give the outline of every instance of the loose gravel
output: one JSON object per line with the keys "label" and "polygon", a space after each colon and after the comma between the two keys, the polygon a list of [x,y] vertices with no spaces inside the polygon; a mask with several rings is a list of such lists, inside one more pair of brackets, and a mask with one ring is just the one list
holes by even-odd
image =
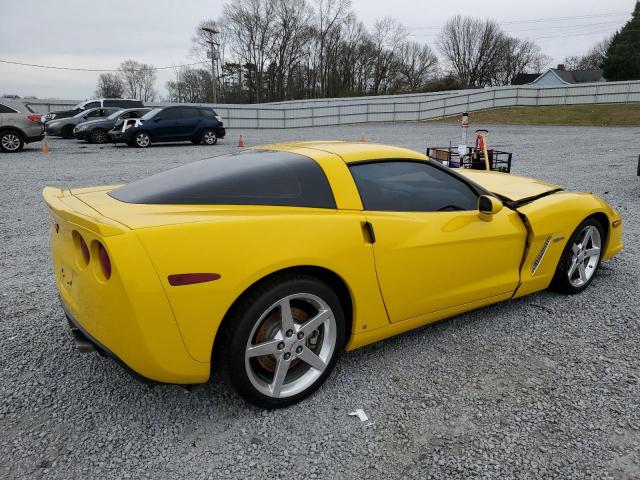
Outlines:
{"label": "loose gravel", "polygon": [[[640,179],[635,173],[640,141],[639,129],[558,127],[490,126],[489,144],[514,152],[514,171],[601,195],[624,215],[626,248],[619,257],[605,264],[586,293],[568,297],[546,292],[472,312],[344,355],[328,382],[311,398],[286,410],[264,411],[245,404],[228,388],[215,380],[190,392],[176,386],[149,387],[133,380],[110,360],[75,351],[57,297],[48,250],[49,216],[39,193],[45,185],[72,187],[127,182],[177,165],[234,150],[240,133],[248,145],[295,139],[358,139],[363,128],[367,139],[424,150],[426,145],[458,143],[459,129],[455,126],[408,123],[282,130],[230,130],[227,139],[214,147],[183,145],[155,146],[147,150],[82,144],[75,141],[51,140],[49,155],[40,154],[40,144],[28,145],[20,155],[0,154],[1,175],[0,202],[0,478],[214,478],[218,479],[311,478],[593,478],[640,479],[640,297],[639,293]],[[372,422],[362,422],[348,412],[362,407]]]}

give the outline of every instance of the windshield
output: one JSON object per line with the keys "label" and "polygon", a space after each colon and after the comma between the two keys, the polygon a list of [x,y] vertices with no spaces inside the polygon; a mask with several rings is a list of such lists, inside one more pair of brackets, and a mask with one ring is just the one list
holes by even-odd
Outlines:
{"label": "windshield", "polygon": [[85,103],[87,103],[88,102],[84,101],[74,106],[72,110],[78,110],[82,109]]}
{"label": "windshield", "polygon": [[154,108],[154,109],[150,111],[143,116],[142,115],[141,120],[148,120],[155,116],[156,114],[162,110],[162,108]]}
{"label": "windshield", "polygon": [[85,110],[78,113],[74,115],[74,118],[76,118],[84,116],[96,109],[92,109],[88,110]]}
{"label": "windshield", "polygon": [[107,119],[112,120],[114,120],[118,118],[123,112],[123,110],[118,110],[107,117]]}

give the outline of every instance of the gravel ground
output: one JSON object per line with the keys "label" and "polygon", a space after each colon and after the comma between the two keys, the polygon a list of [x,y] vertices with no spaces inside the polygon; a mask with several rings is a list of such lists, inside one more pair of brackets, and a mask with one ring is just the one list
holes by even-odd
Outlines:
{"label": "gravel ground", "polygon": [[[639,290],[640,180],[634,171],[640,143],[639,129],[491,126],[490,144],[514,151],[514,171],[559,183],[572,189],[593,191],[607,200],[624,215],[626,250],[604,266],[586,294],[568,297],[548,292],[478,310],[344,355],[330,379],[313,397],[289,409],[266,412],[247,405],[226,387],[215,382],[188,391],[176,386],[149,387],[136,382],[110,361],[94,355],[82,355],[74,349],[57,299],[48,252],[49,217],[39,194],[45,185],[68,187],[126,182],[175,165],[234,150],[240,132],[248,145],[291,139],[357,139],[363,126],[306,129],[229,131],[228,139],[215,147],[185,145],[153,147],[145,151],[122,147],[83,145],[74,141],[52,140],[50,155],[41,154],[37,143],[18,155],[2,155],[0,273],[0,477],[5,478],[440,478],[640,478],[640,301]],[[367,139],[424,150],[425,145],[457,143],[458,128],[446,125],[380,124],[364,126]],[[362,407],[372,420],[371,426],[347,414]]]}

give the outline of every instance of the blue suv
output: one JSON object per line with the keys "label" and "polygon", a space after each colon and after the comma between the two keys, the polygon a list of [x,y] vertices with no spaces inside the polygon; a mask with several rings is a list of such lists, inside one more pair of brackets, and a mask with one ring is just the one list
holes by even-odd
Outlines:
{"label": "blue suv", "polygon": [[137,120],[129,119],[119,121],[109,133],[114,143],[123,142],[135,147],[146,148],[152,143],[190,141],[195,144],[216,145],[218,138],[224,138],[226,132],[221,119],[212,108],[203,106],[168,106],[170,107],[155,108]]}

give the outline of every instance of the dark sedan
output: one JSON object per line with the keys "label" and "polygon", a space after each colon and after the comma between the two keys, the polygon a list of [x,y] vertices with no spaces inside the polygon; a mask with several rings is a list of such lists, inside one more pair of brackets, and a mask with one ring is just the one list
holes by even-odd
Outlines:
{"label": "dark sedan", "polygon": [[87,121],[79,124],[73,130],[74,137],[79,140],[84,140],[93,143],[105,143],[111,140],[108,133],[116,124],[119,120],[132,119],[136,119],[143,116],[151,110],[151,108],[132,108],[117,111],[105,118]]}
{"label": "dark sedan", "polygon": [[121,110],[120,108],[114,107],[112,108],[96,108],[79,113],[72,117],[52,120],[46,123],[46,131],[47,135],[56,136],[61,136],[67,139],[73,138],[73,131],[76,125],[88,121],[107,117],[112,114]]}
{"label": "dark sedan", "polygon": [[221,119],[211,107],[187,105],[157,108],[152,110],[138,120],[129,120],[119,121],[109,134],[114,143],[122,142],[141,148],[146,148],[152,143],[190,141],[195,144],[216,145],[218,138],[224,138],[226,132]]}

